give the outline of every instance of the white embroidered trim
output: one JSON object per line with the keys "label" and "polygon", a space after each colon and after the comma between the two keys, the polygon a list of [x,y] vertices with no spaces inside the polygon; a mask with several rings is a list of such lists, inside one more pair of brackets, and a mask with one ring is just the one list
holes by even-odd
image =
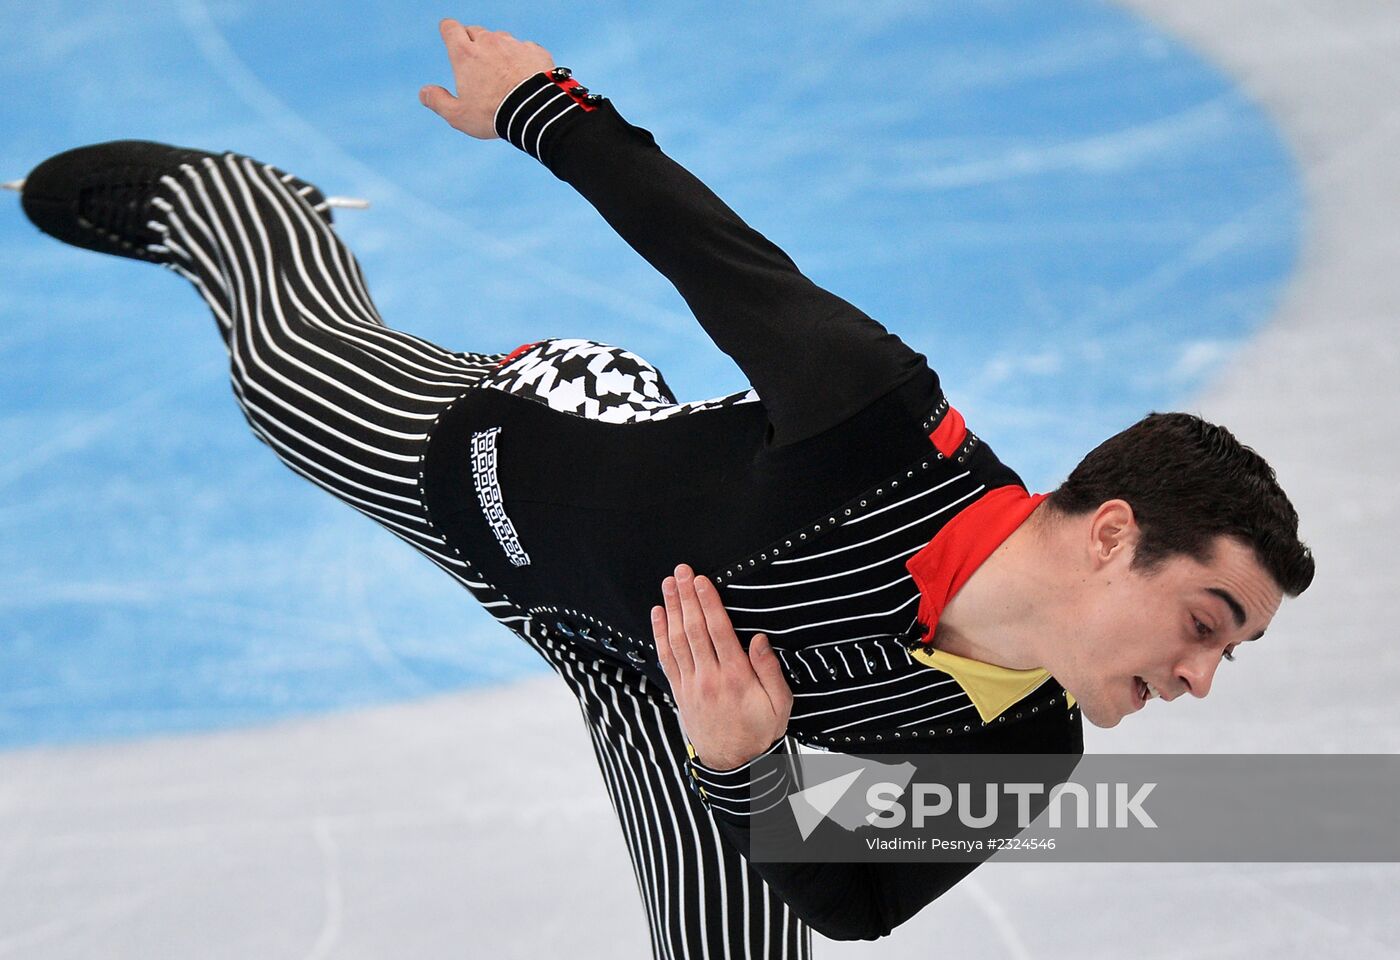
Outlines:
{"label": "white embroidered trim", "polygon": [[505,510],[497,475],[496,435],[500,432],[499,426],[473,433],[471,444],[471,465],[474,485],[483,514],[494,535],[504,550],[511,564],[515,566],[529,565],[531,559],[521,545],[516,531]]}

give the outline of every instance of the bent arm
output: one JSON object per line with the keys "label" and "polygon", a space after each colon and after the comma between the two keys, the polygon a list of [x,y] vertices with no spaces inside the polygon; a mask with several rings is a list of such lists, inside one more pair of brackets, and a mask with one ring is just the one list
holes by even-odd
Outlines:
{"label": "bent arm", "polygon": [[608,100],[578,93],[578,83],[558,70],[529,76],[507,95],[494,114],[497,134],[536,158],[585,197],[628,244],[672,282],[714,342],[740,366],[766,407],[772,427],[770,443],[780,445],[806,439],[840,423],[925,368],[925,358],[851,304],[808,280],[784,252],[748,225],[698,179],[660,150],[650,132],[626,122]]}
{"label": "bent arm", "polygon": [[[885,935],[964,876],[972,866],[955,863],[898,864],[754,862],[755,829],[775,830],[766,850],[782,849],[785,806],[803,784],[791,738],[784,736],[794,698],[764,634],[756,635],[746,650],[741,646],[714,585],[682,563],[662,584],[664,604],[652,609],[653,633],[659,660],[668,681],[687,739],[686,782],[714,818],[727,842],[744,856],[780,898],[810,926],[832,939],[872,939]],[[806,842],[823,843],[823,832],[842,828],[824,820]]]}
{"label": "bent arm", "polygon": [[[776,772],[750,782],[752,761],[732,770],[714,770],[690,757],[688,782],[712,815],[724,839],[747,859],[748,863],[798,916],[820,934],[834,940],[872,940],[887,935],[957,883],[979,864],[970,862],[862,863],[765,862],[752,860],[751,849],[764,841],[755,835],[753,824],[773,821],[753,817],[787,802],[790,795],[800,789],[792,764],[780,764]],[[820,849],[825,834],[845,829],[825,818],[804,842]],[[778,740],[760,757],[792,756],[795,742],[788,738]],[[779,841],[773,840],[768,847],[772,850]]]}

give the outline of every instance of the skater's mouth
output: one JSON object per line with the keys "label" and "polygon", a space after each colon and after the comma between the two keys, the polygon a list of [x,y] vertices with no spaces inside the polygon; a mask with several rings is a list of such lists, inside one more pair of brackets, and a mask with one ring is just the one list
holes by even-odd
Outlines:
{"label": "skater's mouth", "polygon": [[1135,709],[1140,709],[1147,701],[1161,696],[1160,691],[1153,684],[1141,677],[1134,676],[1134,689],[1137,705]]}

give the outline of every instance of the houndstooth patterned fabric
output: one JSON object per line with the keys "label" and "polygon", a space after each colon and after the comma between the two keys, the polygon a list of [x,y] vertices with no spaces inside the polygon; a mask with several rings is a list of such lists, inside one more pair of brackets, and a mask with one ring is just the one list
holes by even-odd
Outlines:
{"label": "houndstooth patterned fabric", "polygon": [[611,423],[622,423],[658,420],[703,410],[726,407],[759,400],[753,389],[707,400],[678,403],[658,369],[634,353],[615,346],[582,339],[548,339],[535,344],[484,378],[478,386],[533,398],[556,410]]}

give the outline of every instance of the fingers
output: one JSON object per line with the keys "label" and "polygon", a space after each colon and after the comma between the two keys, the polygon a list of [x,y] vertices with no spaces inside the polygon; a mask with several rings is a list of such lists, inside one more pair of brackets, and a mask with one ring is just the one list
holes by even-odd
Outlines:
{"label": "fingers", "polygon": [[445,18],[439,22],[440,33],[445,43],[470,43],[472,39],[466,27],[456,20],[451,18]]}
{"label": "fingers", "polygon": [[696,591],[693,571],[685,564],[676,566],[676,575],[673,579],[676,585],[683,625],[683,632],[690,645],[697,671],[719,667],[719,659],[703,609]]}
{"label": "fingers", "polygon": [[678,643],[684,644],[693,670],[697,673],[712,674],[718,666],[718,661],[707,631],[703,616],[699,611],[692,579],[672,576],[663,583],[670,629],[669,634],[673,647]]}
{"label": "fingers", "polygon": [[715,587],[709,579],[702,576],[693,577],[694,587],[705,622],[720,664],[748,667],[748,658],[732,627],[732,623]]}
{"label": "fingers", "polygon": [[682,613],[679,595],[674,578],[666,578],[662,586],[666,633],[668,643],[682,678],[688,678],[693,674],[695,667],[695,659],[684,628],[684,618]]}
{"label": "fingers", "polygon": [[420,102],[434,112],[441,116],[450,110],[456,99],[451,93],[441,86],[433,85],[427,85],[422,88],[419,93]]}
{"label": "fingers", "polygon": [[670,683],[674,694],[678,692],[683,681],[683,677],[669,639],[665,607],[655,605],[651,611],[651,620],[654,642],[662,671]]}
{"label": "fingers", "polygon": [[774,714],[786,721],[790,714],[793,701],[793,696],[784,675],[778,658],[774,652],[765,634],[757,634],[750,643],[748,655],[754,671],[773,705]]}
{"label": "fingers", "polygon": [[465,44],[477,43],[491,36],[509,39],[515,39],[508,31],[491,31],[479,25],[464,25],[452,18],[445,18],[440,21],[439,27],[444,41],[450,42],[454,41]]}
{"label": "fingers", "polygon": [[675,687],[678,681],[687,681],[697,675],[723,675],[733,680],[758,678],[776,713],[784,715],[790,709],[792,697],[778,661],[764,635],[758,634],[747,653],[740,642],[714,584],[702,576],[696,576],[688,564],[675,567],[675,575],[662,581],[664,606],[652,608],[651,615],[654,638],[662,668]]}

